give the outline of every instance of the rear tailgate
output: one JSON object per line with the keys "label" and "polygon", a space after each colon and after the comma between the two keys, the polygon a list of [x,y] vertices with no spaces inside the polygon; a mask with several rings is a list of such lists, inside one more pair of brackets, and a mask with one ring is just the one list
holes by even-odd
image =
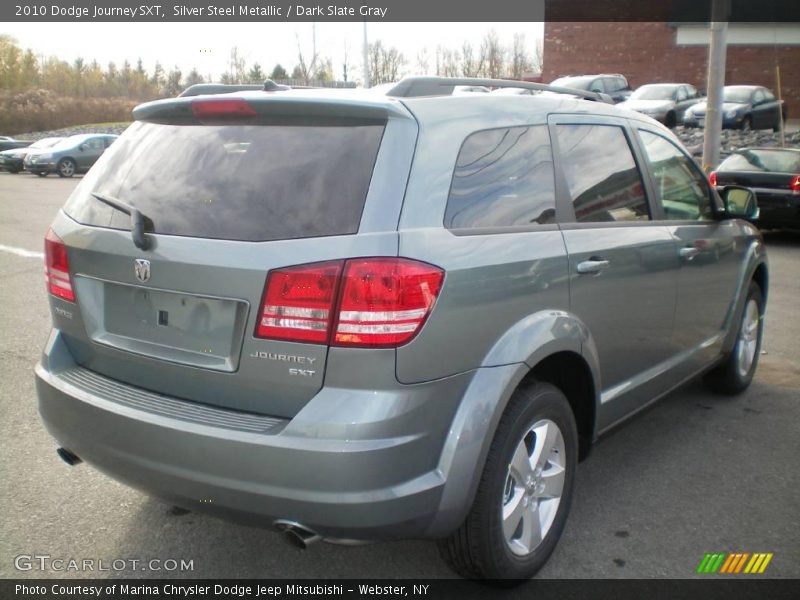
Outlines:
{"label": "rear tailgate", "polygon": [[[67,319],[64,300],[53,298],[54,318],[78,364],[106,376],[153,391],[195,401],[281,417],[292,417],[322,386],[327,354],[326,345],[259,339],[255,334],[267,272],[280,267],[358,256],[397,256],[396,226],[417,127],[402,111],[324,102],[271,102],[262,96],[249,101],[259,112],[244,119],[216,116],[212,119],[168,118],[191,104],[186,100],[158,104],[167,107],[148,122],[137,122],[117,141],[78,186],[52,228],[66,244],[78,309]],[[134,246],[129,216],[95,199],[92,191],[116,199],[140,210],[152,223],[147,234],[150,247],[145,251]]]}

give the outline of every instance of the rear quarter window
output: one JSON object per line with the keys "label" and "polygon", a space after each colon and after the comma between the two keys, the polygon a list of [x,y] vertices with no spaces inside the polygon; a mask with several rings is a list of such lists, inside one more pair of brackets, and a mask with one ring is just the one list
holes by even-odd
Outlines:
{"label": "rear quarter window", "polygon": [[494,129],[476,132],[467,137],[458,154],[445,213],[445,226],[450,229],[491,228],[509,228],[551,223],[555,220],[554,174],[549,133],[546,125]]}
{"label": "rear quarter window", "polygon": [[105,193],[137,208],[154,222],[154,233],[230,240],[263,241],[348,234],[357,232],[386,121],[326,118],[286,118],[259,125],[177,125],[137,122],[112,145],[71,196],[63,210],[75,220],[87,225],[125,229],[130,227],[128,216],[92,198],[91,192]]}

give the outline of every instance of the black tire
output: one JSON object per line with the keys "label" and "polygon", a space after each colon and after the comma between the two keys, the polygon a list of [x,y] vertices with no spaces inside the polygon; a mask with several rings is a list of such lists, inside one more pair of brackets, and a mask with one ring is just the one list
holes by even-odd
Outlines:
{"label": "black tire", "polygon": [[9,172],[13,174],[17,174],[22,170],[21,168],[13,167],[11,168],[9,168]]}
{"label": "black tire", "polygon": [[[717,393],[728,395],[739,394],[749,386],[757,369],[763,332],[763,322],[764,304],[762,291],[756,282],[751,282],[739,322],[737,324],[737,337],[732,352],[727,355],[721,363],[704,376],[704,382],[709,389]],[[748,316],[748,307],[752,301],[756,303],[758,322],[755,334],[755,345],[752,360],[746,371],[741,366],[740,359],[743,345],[748,343],[743,337],[743,329]]]}
{"label": "black tire", "polygon": [[677,124],[677,120],[676,116],[674,112],[670,112],[666,115],[665,122],[665,126],[670,129],[674,129]]}
{"label": "black tire", "polygon": [[[563,530],[571,503],[578,452],[578,437],[574,415],[564,394],[555,386],[545,383],[536,383],[518,389],[512,397],[501,419],[488,453],[486,462],[471,510],[462,526],[447,539],[439,542],[439,550],[444,561],[457,573],[465,578],[487,580],[486,582],[507,587],[519,584],[533,576],[545,563],[554,549]],[[512,457],[520,444],[533,434],[530,427],[544,419],[556,425],[563,438],[564,456],[563,460],[564,478],[561,494],[553,519],[540,542],[528,555],[520,556],[512,551],[503,531],[502,508],[506,498],[511,471]]]}
{"label": "black tire", "polygon": [[70,178],[75,174],[76,170],[76,164],[74,160],[70,158],[63,158],[58,162],[57,166],[56,171],[60,177],[65,178]]}

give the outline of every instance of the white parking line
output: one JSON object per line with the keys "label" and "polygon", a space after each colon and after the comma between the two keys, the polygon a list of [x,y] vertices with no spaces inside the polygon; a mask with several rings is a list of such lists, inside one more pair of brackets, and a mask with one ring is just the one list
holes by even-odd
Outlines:
{"label": "white parking line", "polygon": [[24,249],[0,244],[0,251],[11,253],[22,257],[31,258],[35,258],[40,259],[44,258],[44,254],[41,252],[37,252],[31,251]]}

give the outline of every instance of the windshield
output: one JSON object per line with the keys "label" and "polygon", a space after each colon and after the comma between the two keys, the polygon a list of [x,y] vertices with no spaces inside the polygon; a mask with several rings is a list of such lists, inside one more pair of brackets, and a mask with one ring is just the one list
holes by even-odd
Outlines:
{"label": "windshield", "polygon": [[32,144],[28,147],[32,149],[36,148],[40,149],[41,148],[48,148],[53,146],[63,140],[63,138],[44,138],[37,141]]}
{"label": "windshield", "polygon": [[800,173],[800,153],[789,150],[740,150],[723,161],[718,168],[719,171],[756,171],[790,173]]}
{"label": "windshield", "polygon": [[723,101],[731,103],[745,103],[749,102],[753,90],[751,88],[733,87],[726,87],[723,91]]}
{"label": "windshield", "polygon": [[674,86],[642,86],[632,93],[630,97],[631,100],[672,100],[676,89]]}
{"label": "windshield", "polygon": [[64,149],[68,149],[76,147],[87,139],[83,136],[70,136],[72,137],[65,138],[59,141],[52,146],[52,150],[56,151]]}
{"label": "windshield", "polygon": [[589,88],[588,87],[590,80],[591,79],[575,77],[564,77],[552,81],[550,85],[560,87],[565,87],[584,90]]}
{"label": "windshield", "polygon": [[130,230],[130,216],[96,200],[92,193],[110,197],[141,211],[154,222],[154,233],[230,240],[259,241],[351,234],[357,231],[386,121],[362,119],[289,117],[271,120],[262,125],[179,125],[136,122],[114,143],[76,189],[63,210],[74,219],[83,224]]}

